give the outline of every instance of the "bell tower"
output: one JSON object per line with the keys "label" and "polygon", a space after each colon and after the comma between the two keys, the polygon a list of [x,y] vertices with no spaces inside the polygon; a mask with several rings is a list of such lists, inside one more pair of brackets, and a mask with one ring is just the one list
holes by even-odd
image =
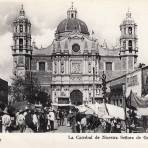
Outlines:
{"label": "bell tower", "polygon": [[13,62],[13,71],[15,75],[18,75],[25,76],[26,72],[30,70],[31,62],[32,53],[31,40],[31,24],[29,20],[25,15],[25,12],[22,4],[20,11],[19,10],[19,15],[13,22],[13,44],[12,48]]}
{"label": "bell tower", "polygon": [[135,67],[135,65],[137,62],[137,55],[138,57],[137,52],[138,52],[137,43],[137,25],[132,17],[132,15],[130,11],[128,10],[127,14],[126,12],[126,17],[121,24],[120,27],[121,34],[120,39],[120,58],[122,62],[122,70],[125,71],[126,71],[126,73],[133,71]]}

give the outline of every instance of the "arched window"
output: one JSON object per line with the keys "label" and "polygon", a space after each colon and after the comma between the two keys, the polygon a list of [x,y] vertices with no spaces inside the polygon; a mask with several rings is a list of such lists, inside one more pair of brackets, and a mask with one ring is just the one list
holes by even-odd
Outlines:
{"label": "arched window", "polygon": [[132,51],[132,40],[129,40],[128,43],[128,47],[130,54]]}
{"label": "arched window", "polygon": [[131,36],[132,32],[132,27],[128,27],[128,32]]}
{"label": "arched window", "polygon": [[19,49],[22,50],[23,48],[23,39],[21,37],[19,40]]}
{"label": "arched window", "polygon": [[39,71],[43,71],[41,72],[45,71],[45,62],[39,62]]}
{"label": "arched window", "polygon": [[126,49],[126,41],[123,41],[123,49]]}

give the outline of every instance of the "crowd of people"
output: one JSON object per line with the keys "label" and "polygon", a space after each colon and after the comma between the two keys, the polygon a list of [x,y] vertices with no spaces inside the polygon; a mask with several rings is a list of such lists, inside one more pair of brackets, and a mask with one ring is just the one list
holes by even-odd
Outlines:
{"label": "crowd of people", "polygon": [[60,108],[56,110],[55,110],[51,107],[48,108],[32,109],[25,108],[27,109],[17,111],[13,117],[8,113],[6,108],[2,113],[1,111],[0,120],[0,126],[1,132],[5,133],[10,132],[17,132],[19,131],[20,133],[27,132],[49,132],[54,131],[56,126],[56,129],[61,126],[66,126],[70,128],[72,133],[83,133],[87,132],[104,133],[121,133],[124,129],[125,131],[125,125],[123,121],[119,119],[111,118],[105,118],[107,119],[100,118],[95,114],[89,115],[79,112],[79,110],[75,108],[71,109],[64,109]]}
{"label": "crowd of people", "polygon": [[121,133],[122,129],[123,128],[124,128],[121,120],[119,119],[111,118],[113,119],[106,119],[98,118],[98,116],[94,114],[92,115],[86,115],[85,113],[81,113],[78,111],[73,111],[75,112],[70,112],[68,116],[68,120],[70,124],[72,131],[72,133],[83,133],[87,132],[104,133]]}
{"label": "crowd of people", "polygon": [[1,123],[0,121],[1,132],[5,133],[10,132],[15,132],[19,131],[20,133],[27,132],[43,132],[52,131],[54,130],[55,112],[52,108],[45,109],[43,108],[38,110],[36,109],[30,109],[26,108],[25,110],[19,110],[18,113],[17,111],[13,117],[7,112],[7,109],[4,110],[1,114]]}

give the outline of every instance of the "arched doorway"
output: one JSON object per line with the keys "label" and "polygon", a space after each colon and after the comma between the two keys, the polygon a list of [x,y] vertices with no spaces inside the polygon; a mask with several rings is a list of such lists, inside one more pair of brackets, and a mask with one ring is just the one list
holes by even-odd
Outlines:
{"label": "arched doorway", "polygon": [[70,96],[71,104],[78,105],[82,105],[83,103],[83,95],[81,91],[79,90],[73,90],[70,94]]}

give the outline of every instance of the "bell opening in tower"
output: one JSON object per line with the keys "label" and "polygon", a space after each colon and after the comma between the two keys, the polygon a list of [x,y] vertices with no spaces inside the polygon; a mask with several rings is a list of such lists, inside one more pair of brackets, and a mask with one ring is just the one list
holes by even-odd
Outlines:
{"label": "bell opening in tower", "polygon": [[132,53],[132,40],[129,40],[128,45],[129,53]]}
{"label": "bell opening in tower", "polygon": [[19,49],[23,49],[23,39],[21,37],[19,40]]}
{"label": "bell opening in tower", "polygon": [[128,30],[129,35],[133,34],[132,33],[132,27],[129,27]]}

